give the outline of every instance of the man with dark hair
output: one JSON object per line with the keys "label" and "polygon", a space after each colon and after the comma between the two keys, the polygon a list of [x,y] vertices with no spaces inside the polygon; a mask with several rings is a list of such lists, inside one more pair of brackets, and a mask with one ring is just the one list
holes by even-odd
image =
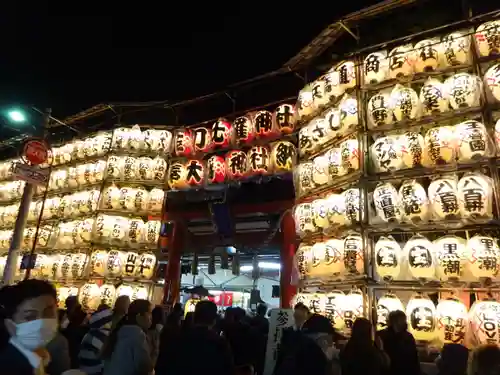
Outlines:
{"label": "man with dark hair", "polygon": [[264,335],[268,335],[269,329],[269,322],[267,318],[266,319],[267,307],[266,305],[261,303],[257,307],[256,311],[256,315],[253,319],[252,322],[252,326],[254,326],[260,333]]}
{"label": "man with dark hair", "polygon": [[207,327],[212,329],[215,324],[217,317],[217,306],[213,302],[209,301],[202,301],[197,303],[195,307],[194,318],[193,316],[194,321],[194,325]]}
{"label": "man with dark hair", "polygon": [[306,322],[310,315],[310,313],[309,309],[304,303],[300,302],[294,306],[294,325],[293,329],[296,330],[300,330],[305,322]]}

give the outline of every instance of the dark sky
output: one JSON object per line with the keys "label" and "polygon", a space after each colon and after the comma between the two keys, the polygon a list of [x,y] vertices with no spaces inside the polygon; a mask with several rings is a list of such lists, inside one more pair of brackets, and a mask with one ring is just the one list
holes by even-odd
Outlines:
{"label": "dark sky", "polygon": [[377,2],[368,0],[330,1],[315,5],[311,2],[267,1],[183,1],[153,2],[144,0],[131,2],[72,2],[28,1],[12,2],[17,9],[2,10],[0,36],[3,52],[0,56],[0,101],[5,105],[16,102],[52,107],[55,116],[64,117],[101,102],[122,101],[175,100],[193,97],[223,88],[228,84],[276,69],[312,40],[323,28],[343,15]]}

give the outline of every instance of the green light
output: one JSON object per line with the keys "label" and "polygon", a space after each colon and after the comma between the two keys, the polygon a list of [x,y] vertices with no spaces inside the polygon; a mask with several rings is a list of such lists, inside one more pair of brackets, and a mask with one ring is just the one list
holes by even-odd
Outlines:
{"label": "green light", "polygon": [[22,123],[26,121],[26,117],[23,112],[22,112],[18,110],[12,110],[8,112],[8,116],[11,121],[18,123]]}

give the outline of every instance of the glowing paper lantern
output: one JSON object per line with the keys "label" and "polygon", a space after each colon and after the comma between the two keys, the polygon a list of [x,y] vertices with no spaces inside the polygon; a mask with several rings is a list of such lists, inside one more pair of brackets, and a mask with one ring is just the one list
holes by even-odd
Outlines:
{"label": "glowing paper lantern", "polygon": [[164,183],[166,175],[168,166],[166,160],[158,156],[153,159],[152,163],[153,181]]}
{"label": "glowing paper lantern", "polygon": [[317,187],[326,185],[331,180],[329,174],[329,161],[327,155],[321,155],[314,158],[313,163],[312,181]]}
{"label": "glowing paper lantern", "polygon": [[437,263],[437,271],[441,280],[447,281],[450,279],[460,279],[466,266],[466,256],[465,252],[466,248],[465,244],[465,240],[459,237],[451,235],[446,235],[434,241],[434,247]]}
{"label": "glowing paper lantern", "polygon": [[494,300],[490,299],[488,300],[476,301],[471,308],[469,314],[469,319],[470,325],[468,330],[471,334],[474,346],[485,345],[493,345],[497,346],[500,345],[500,336],[499,332],[500,328],[500,303]]}
{"label": "glowing paper lantern", "polygon": [[100,293],[100,289],[98,285],[93,283],[88,283],[81,286],[79,297],[79,301],[84,309],[85,310],[90,310],[92,311],[97,309],[101,302]]}
{"label": "glowing paper lantern", "polygon": [[312,203],[304,203],[296,206],[294,210],[294,219],[295,221],[297,234],[303,235],[307,232],[315,232],[316,228],[314,225],[314,212],[313,208]]}
{"label": "glowing paper lantern", "polygon": [[312,255],[311,246],[303,244],[300,244],[298,248],[294,257],[294,264],[296,268],[298,273],[299,279],[304,280],[308,275],[308,271],[310,267],[310,263],[312,262]]}
{"label": "glowing paper lantern", "polygon": [[144,133],[144,140],[145,150],[149,152],[159,152],[167,154],[171,152],[172,146],[172,140],[173,136],[170,131],[166,130],[147,129]]}
{"label": "glowing paper lantern", "polygon": [[475,235],[467,241],[467,249],[466,253],[469,258],[469,262],[468,267],[473,276],[477,278],[495,278],[498,274],[500,263],[500,249],[497,241],[491,237],[482,235]]}
{"label": "glowing paper lantern", "polygon": [[382,136],[377,138],[370,149],[371,156],[374,163],[375,169],[378,172],[384,172],[400,170],[404,167],[404,162],[402,148],[398,138],[394,136]]}
{"label": "glowing paper lantern", "polygon": [[273,122],[277,130],[282,134],[288,134],[292,133],[295,129],[296,118],[295,115],[295,107],[290,104],[282,104],[274,110],[273,118]]}
{"label": "glowing paper lantern", "polygon": [[[137,157],[125,156],[123,159],[123,164],[121,164],[122,169],[121,172],[121,179],[126,181],[130,181],[135,180],[139,178],[139,165]],[[96,181],[89,180],[88,183],[93,183]],[[84,175],[85,176],[89,175],[88,174],[87,170]]]}
{"label": "glowing paper lantern", "polygon": [[132,302],[133,301],[137,299],[147,300],[148,298],[148,289],[144,286],[139,285],[135,285],[134,287],[133,285],[132,294],[130,298]]}
{"label": "glowing paper lantern", "polygon": [[186,174],[185,181],[188,186],[199,187],[204,183],[205,179],[205,167],[203,162],[199,160],[193,159],[188,161],[185,165]]}
{"label": "glowing paper lantern", "polygon": [[330,239],[325,242],[325,250],[324,255],[323,262],[325,266],[327,275],[331,277],[340,275],[343,269],[343,263],[342,258],[344,250],[344,241],[340,239]]}
{"label": "glowing paper lantern", "polygon": [[329,139],[335,138],[337,136],[342,133],[342,125],[340,115],[340,110],[334,107],[327,110],[324,116],[324,119]]}
{"label": "glowing paper lantern", "polygon": [[210,184],[220,184],[225,182],[226,176],[226,164],[224,159],[222,156],[214,155],[208,159],[207,165],[208,169],[207,178],[207,182]]}
{"label": "glowing paper lantern", "polygon": [[405,311],[402,303],[398,297],[395,294],[387,293],[377,300],[377,330],[381,330],[388,327],[388,317],[391,312],[396,311]]}
{"label": "glowing paper lantern", "polygon": [[364,274],[364,254],[363,241],[360,233],[353,232],[345,237],[344,242],[344,250],[343,254],[344,266],[348,274],[355,275]]}
{"label": "glowing paper lantern", "polygon": [[344,325],[345,327],[344,333],[348,335],[350,334],[354,321],[359,317],[362,317],[364,313],[364,297],[361,291],[357,290],[354,290],[347,294],[344,299],[343,314]]}
{"label": "glowing paper lantern", "polygon": [[300,129],[298,137],[299,153],[300,155],[304,155],[309,154],[313,152],[316,145],[313,143],[311,131],[312,129],[308,126],[301,129]]}
{"label": "glowing paper lantern", "polygon": [[149,193],[149,198],[147,199],[146,206],[146,211],[148,212],[152,212],[156,213],[161,211],[163,206],[165,195],[164,191],[161,189],[157,188],[153,188]]}
{"label": "glowing paper lantern", "polygon": [[248,165],[248,171],[250,175],[264,175],[270,173],[270,156],[269,149],[264,146],[254,146],[249,150],[247,155]]}
{"label": "glowing paper lantern", "polygon": [[407,45],[399,46],[390,51],[388,59],[389,59],[389,77],[393,79],[395,78],[399,78],[403,76],[407,76],[413,73],[413,46],[410,44]]}
{"label": "glowing paper lantern", "polygon": [[136,269],[136,264],[138,260],[139,256],[137,252],[132,251],[128,251],[130,252],[127,252],[125,258],[125,262],[123,271],[123,275],[127,277],[131,277],[134,276]]}
{"label": "glowing paper lantern", "polygon": [[448,164],[454,161],[456,153],[455,146],[455,136],[453,127],[443,126],[433,128],[427,131],[424,142],[425,142],[426,161],[432,165],[437,165]]}
{"label": "glowing paper lantern", "polygon": [[363,66],[364,80],[364,84],[374,84],[382,82],[387,79],[388,75],[389,65],[389,61],[387,57],[387,53],[385,52],[374,52],[370,54],[365,58]]}
{"label": "glowing paper lantern", "polygon": [[397,279],[401,271],[402,251],[400,245],[396,242],[392,236],[387,237],[382,237],[376,242],[374,250],[375,256],[375,266],[377,274],[382,278],[391,280],[393,279]]}
{"label": "glowing paper lantern", "polygon": [[334,99],[343,95],[345,91],[343,86],[341,86],[340,81],[340,72],[332,68],[323,76],[325,83],[325,93],[331,102]]}
{"label": "glowing paper lantern", "polygon": [[406,313],[408,320],[408,327],[409,331],[417,341],[432,341],[436,336],[436,310],[433,302],[428,297],[421,294],[418,294],[411,298],[407,306]]}
{"label": "glowing paper lantern", "polygon": [[186,169],[185,164],[179,161],[174,161],[170,166],[168,174],[168,184],[170,188],[175,190],[184,188],[186,185],[187,170]]}
{"label": "glowing paper lantern", "polygon": [[402,160],[404,168],[413,168],[422,165],[423,159],[423,153],[425,145],[424,139],[419,133],[411,132],[405,132],[403,135],[397,138],[397,143],[403,151],[403,155]]}
{"label": "glowing paper lantern", "polygon": [[316,242],[311,248],[311,254],[310,273],[309,271],[310,276],[315,277],[323,276],[325,272],[324,266],[322,262],[324,260],[325,252],[325,244],[322,242]]}
{"label": "glowing paper lantern", "polygon": [[393,112],[390,104],[390,95],[388,91],[381,91],[370,98],[368,102],[368,118],[371,124],[375,126],[387,125],[393,123]]}
{"label": "glowing paper lantern", "polygon": [[429,198],[431,205],[431,209],[434,216],[439,219],[455,218],[459,213],[458,196],[458,191],[457,180],[451,176],[444,176],[431,182],[428,189]]}
{"label": "glowing paper lantern", "polygon": [[245,152],[240,150],[234,150],[228,152],[225,159],[226,167],[227,174],[230,179],[235,180],[239,180],[247,175],[248,167],[247,156]]}
{"label": "glowing paper lantern", "polygon": [[117,277],[122,276],[126,260],[126,253],[122,251],[115,250],[111,250],[107,253],[105,277]]}
{"label": "glowing paper lantern", "polygon": [[348,139],[340,144],[340,150],[341,156],[342,168],[345,172],[345,174],[353,172],[359,170],[360,163],[359,156],[359,145],[357,139]]}
{"label": "glowing paper lantern", "polygon": [[137,247],[141,243],[145,229],[145,225],[144,221],[140,218],[133,218],[129,219],[127,228],[126,229],[126,242],[129,246],[133,247]]}
{"label": "glowing paper lantern", "polygon": [[142,253],[139,257],[136,263],[136,267],[134,276],[144,280],[149,280],[153,278],[155,269],[156,260],[156,256],[150,252]]}
{"label": "glowing paper lantern", "polygon": [[285,141],[278,141],[272,145],[271,152],[271,168],[273,172],[288,172],[292,171],[295,166],[297,153],[295,146],[291,142]]}
{"label": "glowing paper lantern", "polygon": [[331,194],[327,196],[326,201],[328,218],[330,222],[333,226],[341,226],[347,224],[346,207],[346,200],[344,194]]}
{"label": "glowing paper lantern", "polygon": [[493,215],[492,211],[493,199],[492,180],[483,174],[475,172],[476,173],[467,173],[459,180],[457,188],[458,190],[458,201],[460,212],[464,218],[471,218],[492,217]]}
{"label": "glowing paper lantern", "polygon": [[218,147],[223,148],[228,147],[231,141],[233,129],[231,123],[225,119],[220,118],[214,123],[212,127],[212,142],[214,147]]}
{"label": "glowing paper lantern", "polygon": [[117,299],[120,296],[124,295],[129,297],[130,299],[133,294],[133,289],[130,285],[122,284],[117,288],[116,295]]}
{"label": "glowing paper lantern", "polygon": [[75,279],[80,278],[83,276],[87,263],[87,254],[83,253],[75,253],[77,254],[73,254],[72,259],[71,270],[72,278]]}
{"label": "glowing paper lantern", "polygon": [[452,299],[441,300],[437,306],[436,311],[436,316],[438,337],[440,341],[445,344],[464,344],[465,333],[468,321],[468,315],[466,306],[459,300],[455,298],[450,298]]}
{"label": "glowing paper lantern", "polygon": [[314,109],[313,104],[313,96],[312,89],[311,85],[306,85],[299,93],[296,107],[297,109],[298,118],[300,119],[303,117],[308,116],[312,114]]}
{"label": "glowing paper lantern", "polygon": [[151,180],[153,175],[152,167],[152,163],[153,161],[151,158],[147,157],[141,157],[137,159],[137,176],[139,180]]}
{"label": "glowing paper lantern", "polygon": [[449,98],[450,104],[453,109],[475,107],[479,105],[480,93],[480,89],[477,77],[468,73],[463,72],[454,75],[445,80],[446,91],[449,92]]}
{"label": "glowing paper lantern", "polygon": [[475,34],[475,38],[479,55],[482,57],[498,54],[500,53],[500,20],[493,20],[480,25],[477,29]]}
{"label": "glowing paper lantern", "polygon": [[442,42],[444,51],[442,55],[443,61],[443,66],[452,66],[468,64],[470,60],[470,38],[467,32],[460,31],[456,31],[444,36]]}
{"label": "glowing paper lantern", "polygon": [[497,102],[500,101],[500,64],[495,64],[488,69],[484,77],[485,84],[492,96]]}
{"label": "glowing paper lantern", "polygon": [[199,152],[204,153],[210,151],[213,145],[212,142],[212,131],[204,127],[201,127],[194,129],[193,133],[194,139],[194,149],[197,154]]}
{"label": "glowing paper lantern", "polygon": [[326,80],[322,77],[320,77],[311,84],[311,87],[313,99],[313,106],[314,110],[316,110],[325,106],[329,101],[329,97],[325,92]]}
{"label": "glowing paper lantern", "polygon": [[73,262],[72,255],[73,254],[62,254],[61,257],[60,267],[58,268],[56,278],[59,279],[71,279],[72,275],[71,270],[71,266]]}
{"label": "glowing paper lantern", "polygon": [[449,110],[449,102],[448,93],[446,90],[447,87],[441,82],[437,79],[433,78],[428,78],[425,82],[421,89],[419,98],[422,105],[424,115],[429,115],[433,113],[441,113],[445,112]]}
{"label": "glowing paper lantern", "polygon": [[327,215],[328,209],[327,205],[327,201],[324,199],[317,199],[312,202],[313,212],[313,221],[316,227],[316,228],[320,228],[324,229],[329,227],[329,221]]}
{"label": "glowing paper lantern", "polygon": [[142,243],[143,243],[147,246],[158,246],[159,237],[160,235],[161,221],[159,220],[150,220],[145,223],[145,225]]}
{"label": "glowing paper lantern", "polygon": [[400,222],[402,215],[401,205],[399,200],[399,196],[397,191],[391,183],[379,183],[375,189],[373,194],[373,198],[375,205],[377,216],[385,222]]}
{"label": "glowing paper lantern", "polygon": [[100,295],[101,303],[105,304],[109,306],[113,306],[116,298],[116,289],[114,285],[112,284],[103,284],[100,288]]}
{"label": "glowing paper lantern", "polygon": [[415,72],[427,72],[434,71],[437,69],[442,51],[442,47],[441,44],[437,38],[432,39],[428,39],[418,42],[415,46],[416,53],[415,68]]}
{"label": "glowing paper lantern", "polygon": [[396,121],[400,121],[408,119],[415,119],[419,113],[420,106],[418,94],[411,88],[402,86],[398,84],[394,88],[391,93],[390,98],[390,104]]}
{"label": "glowing paper lantern", "polygon": [[254,117],[254,124],[255,130],[257,137],[265,139],[270,137],[274,135],[275,131],[273,124],[273,115],[270,111],[262,110],[256,113]]}
{"label": "glowing paper lantern", "polygon": [[360,223],[363,210],[363,198],[361,192],[359,188],[351,188],[344,191],[343,195],[345,203],[345,225],[352,225],[356,223]]}
{"label": "glowing paper lantern", "polygon": [[340,116],[342,127],[346,132],[358,125],[359,118],[358,117],[358,104],[356,98],[352,96],[345,94],[340,103],[339,104]]}
{"label": "glowing paper lantern", "polygon": [[489,150],[489,141],[487,129],[482,123],[472,120],[468,120],[455,126],[456,137],[458,144],[458,161],[464,161],[479,160],[488,157],[490,153]]}
{"label": "glowing paper lantern", "polygon": [[408,180],[403,182],[399,190],[399,202],[400,202],[403,215],[403,220],[417,223],[423,221],[427,220],[429,211],[428,206],[429,206],[429,202],[426,191],[422,185],[415,180]]}
{"label": "glowing paper lantern", "polygon": [[339,331],[343,331],[345,327],[344,314],[344,310],[346,295],[341,291],[335,291],[325,295],[325,302],[324,307],[325,311],[325,315],[332,323],[335,329]]}
{"label": "glowing paper lantern", "polygon": [[65,309],[66,308],[65,303],[66,300],[69,296],[70,288],[66,287],[59,287],[56,289],[57,293],[57,302],[58,308],[63,309]]}
{"label": "glowing paper lantern", "polygon": [[334,69],[339,72],[339,78],[341,87],[345,90],[353,88],[356,86],[356,70],[354,61],[343,61]]}
{"label": "glowing paper lantern", "polygon": [[187,157],[192,155],[194,151],[194,140],[192,131],[188,129],[180,129],[175,132],[174,137],[174,151],[176,156],[181,157]]}
{"label": "glowing paper lantern", "polygon": [[247,115],[241,116],[235,119],[233,123],[233,131],[234,143],[236,146],[243,145],[247,145],[253,142],[253,140],[256,138],[254,124],[252,120],[252,116],[248,113]]}
{"label": "glowing paper lantern", "polygon": [[410,272],[413,277],[417,279],[431,279],[435,278],[435,260],[433,255],[434,253],[434,246],[426,237],[419,235],[415,235],[406,243],[403,249],[403,253],[406,255]]}

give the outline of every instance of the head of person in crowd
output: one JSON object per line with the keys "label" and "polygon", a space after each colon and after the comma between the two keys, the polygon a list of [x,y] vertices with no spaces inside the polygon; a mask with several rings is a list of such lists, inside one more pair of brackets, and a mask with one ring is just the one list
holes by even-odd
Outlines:
{"label": "head of person in crowd", "polygon": [[256,315],[259,316],[265,317],[268,309],[266,304],[261,303],[261,304],[258,305],[256,311]]}
{"label": "head of person in crowd", "polygon": [[182,316],[183,311],[183,307],[181,303],[177,303],[173,306],[172,310],[172,314],[174,312],[178,314],[181,314]]}
{"label": "head of person in crowd", "polygon": [[68,315],[72,313],[80,304],[78,300],[78,297],[73,295],[74,296],[68,296],[65,301],[65,305],[66,311],[68,314]]}
{"label": "head of person in crowd", "polygon": [[152,320],[151,329],[157,329],[161,330],[163,327],[165,323],[165,319],[164,312],[163,308],[160,306],[155,306],[152,311]]}
{"label": "head of person in crowd", "polygon": [[51,284],[45,281],[33,279],[29,279],[21,282],[13,286],[10,286],[0,295],[3,315],[3,323],[9,338],[18,345],[30,351],[42,349],[55,337],[58,329],[58,316],[56,290]]}
{"label": "head of person in crowd", "polygon": [[213,328],[216,322],[217,318],[217,306],[211,301],[205,300],[197,303],[195,307],[193,318],[193,322],[195,326],[201,326],[211,328]]}
{"label": "head of person in crowd", "polygon": [[440,374],[447,375],[464,375],[467,373],[469,353],[468,349],[464,346],[459,344],[446,344],[443,348],[440,355],[436,361],[436,364]]}
{"label": "head of person in crowd", "polygon": [[245,319],[246,315],[246,313],[244,309],[240,307],[235,307],[234,310],[234,320],[237,322],[243,323]]}
{"label": "head of person in crowd", "polygon": [[224,324],[231,324],[235,322],[236,318],[236,312],[234,308],[232,307],[227,307],[224,313]]}
{"label": "head of person in crowd", "polygon": [[372,324],[368,319],[359,317],[355,320],[353,324],[351,332],[351,336],[349,342],[356,345],[357,347],[368,346],[373,345],[373,335]]}
{"label": "head of person in crowd", "polygon": [[321,315],[317,314],[313,314],[303,325],[302,330],[307,336],[314,340],[321,349],[328,359],[331,359],[335,350],[336,332],[331,323],[329,319]]}
{"label": "head of person in crowd", "polygon": [[194,312],[188,312],[182,321],[182,330],[184,331],[188,331],[193,326],[194,322]]}
{"label": "head of person in crowd", "polygon": [[478,348],[474,351],[469,362],[469,375],[500,375],[500,348],[495,345],[487,345]]}
{"label": "head of person in crowd", "polygon": [[128,311],[129,307],[131,303],[130,301],[130,297],[126,295],[121,295],[116,299],[113,311],[115,315],[117,315],[124,316]]}
{"label": "head of person in crowd", "polygon": [[407,330],[407,319],[406,315],[403,311],[399,310],[395,310],[397,311],[391,311],[388,316],[388,327],[397,333],[406,332]]}
{"label": "head of person in crowd", "polygon": [[295,326],[300,329],[309,317],[310,316],[310,312],[308,307],[303,303],[302,302],[298,302],[294,307],[294,311],[293,316],[294,316]]}

